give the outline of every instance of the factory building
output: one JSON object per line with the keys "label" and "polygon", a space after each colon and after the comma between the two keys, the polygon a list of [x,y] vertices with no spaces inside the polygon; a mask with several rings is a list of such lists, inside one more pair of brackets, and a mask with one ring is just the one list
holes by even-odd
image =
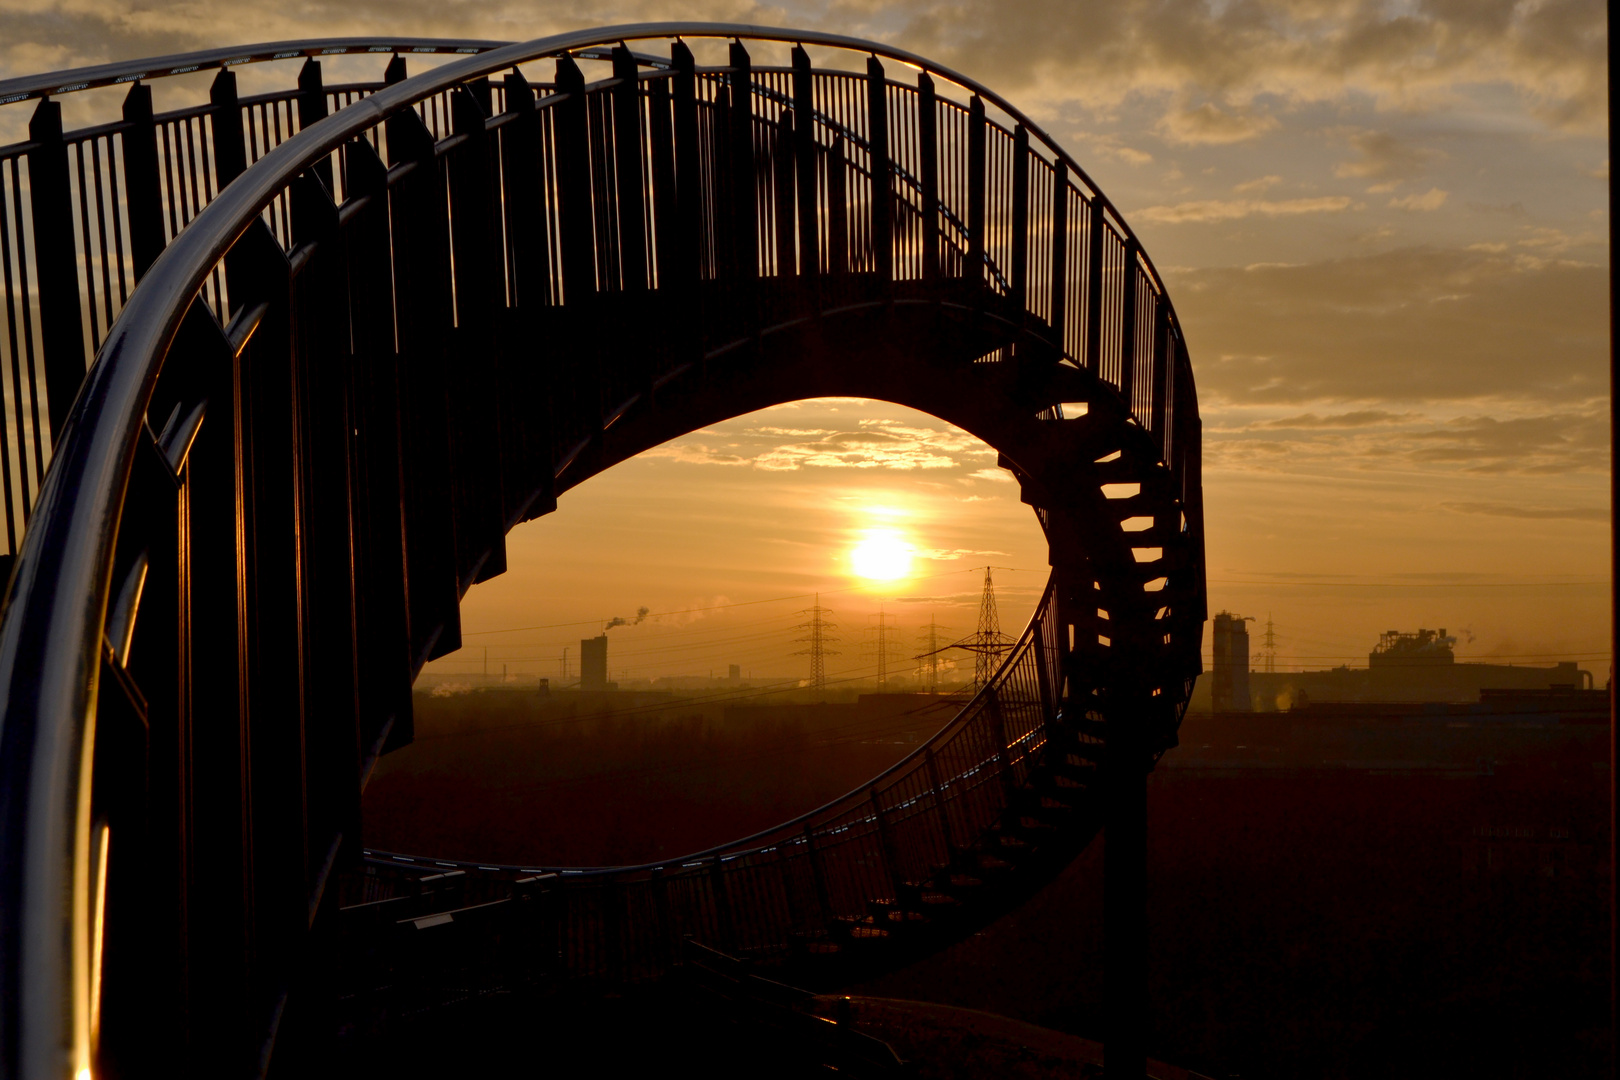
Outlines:
{"label": "factory building", "polygon": [[614,688],[608,683],[607,648],[608,637],[604,634],[588,639],[580,639],[580,678],[579,689],[583,691],[604,691]]}
{"label": "factory building", "polygon": [[1249,637],[1246,625],[1247,618],[1220,611],[1214,618],[1213,633],[1214,666],[1212,684],[1213,711],[1218,712],[1248,712],[1252,709],[1249,685]]}

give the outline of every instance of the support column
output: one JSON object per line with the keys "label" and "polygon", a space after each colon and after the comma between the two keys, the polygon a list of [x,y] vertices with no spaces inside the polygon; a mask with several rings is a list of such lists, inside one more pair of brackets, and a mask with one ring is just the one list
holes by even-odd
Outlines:
{"label": "support column", "polygon": [[[1139,1080],[1146,1075],[1148,1029],[1146,883],[1147,770],[1136,733],[1130,730],[1133,716],[1122,720],[1112,717],[1102,778],[1106,801],[1104,843],[1104,1043],[1105,1071],[1111,1080]],[[1126,728],[1116,735],[1112,724]]]}

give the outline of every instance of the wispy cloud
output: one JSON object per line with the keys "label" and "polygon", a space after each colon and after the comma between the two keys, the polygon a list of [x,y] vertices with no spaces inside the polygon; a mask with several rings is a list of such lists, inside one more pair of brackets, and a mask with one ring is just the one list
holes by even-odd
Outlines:
{"label": "wispy cloud", "polygon": [[1601,507],[1579,507],[1557,508],[1538,507],[1492,502],[1476,502],[1446,501],[1440,503],[1440,507],[1454,513],[1540,520],[1570,520],[1600,522],[1606,522],[1610,519],[1609,509]]}
{"label": "wispy cloud", "polygon": [[1391,199],[1388,205],[1392,208],[1410,211],[1431,211],[1439,209],[1447,200],[1449,192],[1438,188],[1431,188],[1428,192],[1421,194],[1412,194],[1402,197]]}
{"label": "wispy cloud", "polygon": [[1353,201],[1347,196],[1322,196],[1277,201],[1245,199],[1231,200],[1203,200],[1149,207],[1135,212],[1132,217],[1166,224],[1229,221],[1257,215],[1269,217],[1291,216],[1319,213],[1339,213],[1351,207]]}

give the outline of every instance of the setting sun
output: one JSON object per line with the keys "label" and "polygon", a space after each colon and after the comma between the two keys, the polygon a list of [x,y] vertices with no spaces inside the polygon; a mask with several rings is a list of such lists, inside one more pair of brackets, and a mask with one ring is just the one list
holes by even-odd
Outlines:
{"label": "setting sun", "polygon": [[851,549],[850,558],[853,571],[857,576],[871,580],[891,581],[908,576],[911,571],[914,549],[899,532],[889,529],[871,529],[863,532],[861,540]]}

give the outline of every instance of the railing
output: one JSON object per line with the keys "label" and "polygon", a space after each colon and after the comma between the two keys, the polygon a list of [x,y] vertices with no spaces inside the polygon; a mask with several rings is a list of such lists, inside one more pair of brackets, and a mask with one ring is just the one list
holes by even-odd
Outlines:
{"label": "railing", "polygon": [[[0,104],[41,99],[26,142],[0,148],[0,299],[7,321],[0,342],[0,500],[5,512],[4,555],[16,551],[62,424],[86,370],[143,271],[235,175],[310,123],[404,77],[403,54],[484,52],[501,44],[483,41],[323,39],[209,51],[0,82]],[[793,68],[753,68],[754,138],[793,170],[792,115],[815,114],[824,203],[785,221],[776,195],[790,175],[757,177],[759,273],[797,273],[808,255],[822,274],[887,272],[903,282],[962,277],[964,260],[983,260],[991,288],[1050,327],[1064,353],[1120,389],[1138,420],[1154,434],[1168,463],[1175,455],[1172,423],[1184,347],[1158,278],[1119,217],[1076,164],[1003,102],[1010,124],[987,119],[983,109],[936,97],[930,70],[982,92],[982,88],[923,64],[916,87],[887,82],[881,74],[813,74],[807,101]],[[307,66],[293,89],[237,98],[233,70],[244,63],[343,54],[398,54],[384,81],[323,86],[319,66]],[[66,133],[49,95],[131,83],[122,120]],[[220,70],[207,104],[153,114],[149,80],[216,68]],[[668,64],[643,74],[638,89],[650,141],[654,110],[668,107]],[[872,196],[874,122],[884,127],[892,207],[886,215]],[[655,246],[674,243],[673,208],[645,199],[640,225]],[[416,106],[436,138],[450,131],[449,95],[442,91]],[[698,73],[698,97],[711,108],[726,95],[731,74],[719,68]],[[611,162],[595,233],[610,238],[617,228]],[[263,210],[284,248],[293,247],[284,193]],[[223,272],[216,266],[203,289],[216,313],[229,310]],[[708,244],[699,263],[706,279],[724,276],[723,253]],[[588,121],[599,138],[613,139],[613,110],[600,107]],[[597,268],[598,289],[627,284],[611,258]],[[561,302],[561,266],[548,267],[552,302]],[[343,175],[328,164],[322,174],[341,199]],[[643,283],[656,288],[659,263],[648,259]],[[492,111],[505,114],[504,87],[495,86]],[[552,173],[546,206],[559,202]],[[39,236],[53,238],[41,259]],[[386,136],[368,134],[380,152]]]}
{"label": "railing", "polygon": [[[1,993],[0,1040],[42,1075],[54,1054],[89,1061],[92,912],[107,880],[153,880],[143,940],[235,941],[246,949],[159,950],[139,979],[197,979],[195,1030],[236,1030],[250,1001],[275,1000],[343,845],[354,843],[360,781],[372,757],[407,726],[410,677],[457,634],[459,595],[489,570],[506,528],[530,513],[583,451],[645,394],[741,358],[770,331],[840,313],[927,303],[997,329],[999,355],[1063,367],[1099,409],[1129,416],[1183,494],[1173,536],[1198,547],[1197,411],[1184,345],[1164,289],[1130,232],[1082,172],[1021,114],[974,82],[910,54],[842,37],[710,24],[664,24],[587,31],[494,50],[376,90],[287,138],[291,109],[182,115],[137,171],[134,140],[121,144],[125,208],[92,244],[95,216],[37,211],[28,226],[77,243],[37,245],[22,321],[42,380],[51,421],[7,421],[36,470],[59,435],[22,544],[0,636],[0,880],[25,883],[18,901],[0,904],[0,960],[28,994]],[[795,919],[786,898],[814,895],[830,914],[903,885],[1004,805],[1006,782],[1021,782],[1059,706],[1065,634],[1037,621],[996,684],[932,751],[795,837],[781,835],[657,875],[678,915],[720,944],[756,948]],[[788,69],[757,69],[739,42],[723,67],[699,67],[684,43],[649,72],[626,50],[613,51],[614,77],[587,85],[569,51],[681,34],[798,43],[868,55],[865,73],[814,69],[801,46]],[[612,302],[668,320],[673,329],[631,359],[593,356],[592,319]],[[1167,665],[1167,684],[1196,671],[1202,548],[1176,568],[1185,634]],[[77,185],[40,182],[60,156],[45,108],[29,149],[29,199],[67,198]],[[570,355],[517,364],[512,328],[566,340]],[[550,93],[512,69],[543,57],[558,60]],[[89,333],[115,318],[71,408]],[[890,83],[876,53],[919,69],[917,86]],[[86,200],[109,159],[87,135]],[[147,830],[164,849],[131,862],[132,842],[106,843]],[[235,898],[184,891],[217,880],[242,884]],[[936,97],[935,77],[973,95],[964,106]],[[147,788],[116,778],[149,760]],[[189,961],[201,974],[164,976],[158,968]],[[441,367],[453,350],[465,364],[452,381]],[[767,862],[799,884],[771,885]],[[540,390],[556,415],[527,407]]]}
{"label": "railing", "polygon": [[[26,141],[0,147],[0,305],[6,317],[0,348],[0,492],[5,527],[0,539],[0,580],[7,576],[64,419],[88,367],[145,269],[236,174],[307,125],[380,89],[383,81],[322,86],[319,63],[305,69],[294,88],[237,98],[234,71],[246,63],[354,55],[476,54],[506,43],[484,41],[406,38],[402,39],[320,39],[190,53],[0,81],[0,106],[39,100]],[[64,132],[57,98],[76,92],[129,85],[120,120]],[[220,72],[206,103],[153,114],[151,81],[216,69]],[[269,209],[279,234],[286,238],[284,204]],[[224,287],[221,273],[207,284],[212,292]]]}
{"label": "railing", "polygon": [[[377,865],[463,871],[526,891],[550,891],[567,975],[638,979],[660,974],[674,963],[683,937],[690,935],[741,955],[782,956],[798,941],[820,937],[837,921],[864,918],[874,897],[898,898],[949,871],[999,820],[1040,764],[1050,731],[1063,722],[1057,703],[1061,692],[1057,643],[1061,627],[1049,585],[1029,623],[991,681],[936,735],[879,776],[827,805],[749,837],[662,862],[620,868],[504,865],[367,852]],[[1070,732],[1069,738],[1101,747],[1100,738]]]}

